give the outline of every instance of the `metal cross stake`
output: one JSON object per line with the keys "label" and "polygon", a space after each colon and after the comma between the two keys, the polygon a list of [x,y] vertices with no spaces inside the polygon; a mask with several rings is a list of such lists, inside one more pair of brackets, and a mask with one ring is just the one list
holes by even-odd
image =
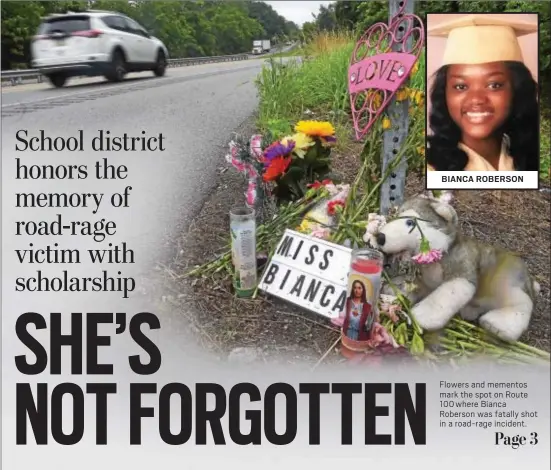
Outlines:
{"label": "metal cross stake", "polygon": [[[424,40],[424,25],[422,20],[413,14],[415,0],[389,0],[389,23],[376,23],[366,30],[356,45],[351,57],[348,73],[348,84],[353,122],[357,141],[362,139],[385,113],[391,122],[391,128],[383,133],[383,153],[380,166],[383,178],[389,175],[381,185],[380,196],[380,214],[387,215],[392,207],[402,204],[404,198],[407,163],[401,150],[407,140],[409,100],[397,101],[396,94],[407,81],[412,70],[422,51]],[[392,276],[393,267],[388,266],[387,273]],[[401,155],[399,163],[394,165],[397,155]]]}
{"label": "metal cross stake", "polygon": [[[409,98],[402,101],[397,101],[394,95],[387,109],[387,113],[392,127],[384,132],[381,171],[381,175],[386,175],[389,167],[405,142],[408,134],[409,116],[408,118]],[[380,197],[380,214],[387,215],[393,206],[399,206],[404,199],[407,165],[406,156],[402,155],[400,162],[381,186]],[[389,0],[389,24],[393,21],[396,15],[412,14],[414,10],[414,0]],[[392,45],[392,51],[400,52],[403,50],[401,41],[406,31],[406,25],[402,24],[397,28],[395,40]],[[406,49],[411,51],[413,37],[409,36],[406,40]]]}
{"label": "metal cross stake", "polygon": [[[422,51],[424,40],[424,26],[422,20],[413,14],[414,0],[389,0],[389,11],[390,19],[388,23],[376,23],[369,28],[358,41],[352,54],[348,75],[348,84],[353,121],[357,140],[363,138],[369,131],[377,120],[386,115],[390,119],[392,128],[384,132],[383,143],[383,153],[380,166],[383,176],[388,176],[381,186],[380,197],[380,213],[387,215],[391,207],[403,202],[407,167],[406,159],[402,155],[399,164],[390,166],[396,159],[406,141],[408,133],[408,100],[396,101],[396,95],[407,81],[412,70]],[[394,170],[388,175],[389,168]]]}

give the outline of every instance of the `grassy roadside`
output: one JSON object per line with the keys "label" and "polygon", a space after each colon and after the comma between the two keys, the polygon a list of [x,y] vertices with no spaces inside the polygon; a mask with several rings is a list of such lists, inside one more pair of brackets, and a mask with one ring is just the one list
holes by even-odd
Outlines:
{"label": "grassy roadside", "polygon": [[[315,40],[296,52],[311,59],[303,62],[290,59],[284,63],[273,60],[270,67],[264,67],[257,81],[260,97],[258,124],[261,129],[265,130],[278,120],[292,122],[316,112],[316,118],[324,117],[329,118],[337,128],[345,126],[347,118],[345,114],[348,107],[348,99],[346,77],[350,55],[353,49],[353,38],[342,34],[327,34],[317,36]],[[342,140],[343,135],[336,134]]]}
{"label": "grassy roadside", "polygon": [[279,58],[296,57],[301,57],[305,55],[305,50],[301,47],[296,47],[291,50],[286,52],[282,52],[273,54],[271,57],[275,59]]}
{"label": "grassy roadside", "polygon": [[[381,153],[381,129],[384,125],[384,119],[374,126],[364,141],[374,140],[369,147],[370,152],[362,153],[364,144],[354,139],[349,99],[346,80],[350,58],[355,45],[355,38],[341,34],[323,34],[316,37],[305,49],[309,55],[309,60],[299,64],[291,59],[284,62],[274,62],[271,67],[264,68],[257,82],[260,96],[259,114],[257,124],[261,131],[291,124],[304,119],[328,120],[333,123],[337,131],[338,145],[332,158],[334,170],[343,177],[345,183],[352,183],[364,158],[375,160]],[[468,236],[475,237],[482,242],[503,247],[520,254],[526,259],[531,273],[543,286],[541,299],[537,302],[531,328],[523,339],[529,344],[549,350],[548,310],[550,304],[549,249],[548,243],[549,221],[545,217],[532,224],[535,214],[549,210],[549,196],[537,191],[502,191],[498,197],[491,191],[476,191],[472,190],[456,195],[456,205],[461,222],[461,230]],[[410,119],[411,149],[406,149],[407,154],[411,155],[406,186],[406,197],[424,191],[424,171],[416,171],[424,168],[424,137],[426,120],[424,102],[411,99],[411,91],[425,91],[425,58],[422,54],[417,71],[412,72],[406,91],[410,101]],[[549,113],[543,110],[541,126],[541,179],[549,182],[550,148],[549,134],[550,126]]]}
{"label": "grassy roadside", "polygon": [[[338,362],[342,360],[338,351],[339,330],[318,315],[272,297],[261,295],[254,299],[240,299],[235,296],[231,280],[231,269],[223,269],[197,277],[187,277],[191,270],[208,262],[220,259],[227,254],[229,211],[234,205],[243,203],[244,182],[238,172],[222,171],[215,189],[178,245],[178,257],[165,271],[168,279],[165,284],[175,283],[174,293],[169,294],[172,310],[183,313],[194,331],[198,332],[203,345],[223,356],[235,350],[245,350],[267,362],[280,357],[287,363],[301,363]],[[362,163],[363,144],[353,139],[345,77],[354,39],[346,36],[325,35],[307,46],[311,58],[300,67],[291,63],[263,71],[258,83],[260,96],[259,115],[238,134],[251,135],[258,127],[264,129],[288,125],[302,119],[327,119],[336,124],[339,142],[332,155],[334,169],[349,183],[354,180]],[[551,347],[550,331],[548,326],[551,303],[551,285],[549,273],[549,217],[534,217],[534,214],[548,214],[551,195],[534,191],[506,191],[501,200],[491,191],[463,191],[457,196],[456,206],[463,233],[486,243],[502,246],[521,254],[526,261],[530,272],[543,288],[536,302],[530,328],[521,339],[523,343],[548,351]],[[406,182],[406,197],[419,193],[424,187],[423,172],[411,171]],[[413,123],[425,123],[423,106],[414,107]],[[420,72],[414,76],[411,86],[422,90],[424,71],[420,66]],[[420,151],[416,161],[423,161]],[[268,255],[264,246],[262,253]],[[377,129],[376,138],[382,129]]]}
{"label": "grassy roadside", "polygon": [[551,183],[551,114],[551,110],[548,110],[542,117],[540,125],[540,175],[542,179],[547,181],[547,183]]}

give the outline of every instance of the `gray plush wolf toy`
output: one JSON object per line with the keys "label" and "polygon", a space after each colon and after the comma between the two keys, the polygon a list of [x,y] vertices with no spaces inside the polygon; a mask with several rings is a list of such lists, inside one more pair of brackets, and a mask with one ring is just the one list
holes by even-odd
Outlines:
{"label": "gray plush wolf toy", "polygon": [[386,223],[375,237],[378,249],[388,255],[415,255],[420,252],[422,235],[429,241],[431,249],[441,250],[442,256],[440,260],[429,264],[420,265],[419,273],[414,281],[415,289],[412,294],[406,294],[414,306],[412,312],[421,327],[426,330],[438,330],[444,327],[457,312],[466,320],[478,320],[481,326],[506,341],[516,341],[528,328],[536,296],[539,291],[539,284],[532,280],[525,264],[518,256],[499,248],[485,245],[473,239],[463,237],[459,232],[457,213],[450,204],[421,194],[405,202],[398,210],[397,218]]}

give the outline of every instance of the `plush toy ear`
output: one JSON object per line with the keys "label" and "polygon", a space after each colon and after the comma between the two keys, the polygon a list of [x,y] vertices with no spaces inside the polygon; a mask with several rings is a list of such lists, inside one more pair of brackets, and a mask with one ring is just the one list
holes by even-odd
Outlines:
{"label": "plush toy ear", "polygon": [[439,202],[431,203],[431,206],[436,213],[445,220],[449,223],[457,224],[457,214],[454,208],[450,205],[446,203]]}
{"label": "plush toy ear", "polygon": [[432,191],[430,190],[426,190],[424,191],[417,196],[421,198],[435,200],[435,198]]}

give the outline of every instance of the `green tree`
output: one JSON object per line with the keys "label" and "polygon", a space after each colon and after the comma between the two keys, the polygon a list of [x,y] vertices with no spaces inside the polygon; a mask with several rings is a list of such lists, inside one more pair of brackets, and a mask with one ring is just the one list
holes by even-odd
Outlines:
{"label": "green tree", "polygon": [[302,26],[302,40],[306,42],[310,40],[315,34],[318,31],[317,26],[315,22],[305,22]]}
{"label": "green tree", "polygon": [[343,29],[350,30],[354,30],[359,22],[361,14],[360,7],[359,9],[360,2],[340,1],[335,2],[335,18],[338,28]]}
{"label": "green tree", "polygon": [[314,15],[315,22],[319,31],[330,31],[336,29],[337,25],[335,10],[335,4],[331,4],[327,6],[321,5],[318,13]]}
{"label": "green tree", "polygon": [[144,0],[120,0],[28,1],[24,2],[7,0],[1,3],[2,23],[2,61],[5,69],[23,64],[29,60],[29,46],[31,38],[35,34],[43,16],[55,13],[93,9],[120,12],[132,18],[165,43],[172,57],[183,57],[217,55],[239,53],[251,50],[253,39],[296,38],[300,35],[298,26],[277,14],[273,8],[263,2],[227,1],[191,1],[169,0],[160,1]]}

